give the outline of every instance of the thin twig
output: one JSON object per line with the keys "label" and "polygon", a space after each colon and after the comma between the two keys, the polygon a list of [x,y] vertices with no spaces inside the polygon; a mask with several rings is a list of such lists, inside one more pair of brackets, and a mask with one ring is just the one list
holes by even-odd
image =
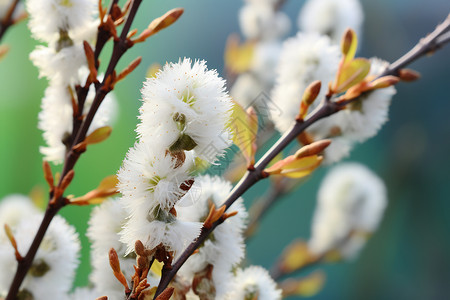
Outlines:
{"label": "thin twig", "polygon": [[[294,125],[276,142],[256,164],[254,169],[246,172],[230,193],[224,204],[227,209],[241,196],[258,181],[264,178],[263,171],[268,164],[292,141],[307,128],[319,120],[335,113],[341,109],[343,103],[337,104],[328,97],[322,100],[319,106],[309,115],[305,121],[296,121]],[[426,54],[438,49],[442,46],[436,40],[450,28],[450,14],[443,23],[438,26],[433,32],[422,39],[412,50],[390,65],[379,77],[390,75],[395,75],[398,71]],[[156,292],[154,300],[168,285],[177,272],[196,249],[206,240],[208,236],[223,220],[219,219],[209,228],[203,227],[200,234],[186,249],[180,256],[178,260],[169,268],[163,267],[162,276]]]}
{"label": "thin twig", "polygon": [[0,23],[0,41],[9,27],[14,24],[13,17],[14,12],[18,4],[19,0],[14,0],[12,3],[3,19]]}
{"label": "thin twig", "polygon": [[[135,0],[133,4],[121,34],[120,40],[115,42],[113,52],[103,82],[97,87],[95,98],[87,116],[82,123],[76,137],[72,142],[72,147],[66,157],[63,169],[58,186],[60,186],[65,175],[73,169],[81,153],[72,150],[73,146],[81,142],[85,139],[87,132],[98,109],[101,103],[108,91],[102,89],[108,76],[112,74],[118,62],[121,57],[129,47],[125,47],[127,40],[127,35],[140,4],[143,0]],[[15,300],[20,287],[28,271],[31,266],[38,249],[53,218],[58,212],[66,204],[64,196],[62,196],[54,202],[49,202],[46,212],[32,243],[26,255],[22,261],[18,263],[17,269],[8,294],[4,300]],[[54,196],[50,193],[50,199]]]}

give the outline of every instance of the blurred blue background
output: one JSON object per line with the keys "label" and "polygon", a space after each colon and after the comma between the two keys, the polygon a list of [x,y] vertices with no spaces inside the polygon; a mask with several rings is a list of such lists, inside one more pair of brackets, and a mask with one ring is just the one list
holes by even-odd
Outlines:
{"label": "blurred blue background", "polygon": [[[422,73],[422,80],[411,84],[400,83],[389,114],[390,120],[376,137],[357,147],[348,160],[363,162],[385,179],[389,192],[389,205],[380,229],[374,235],[356,261],[326,266],[327,282],[322,292],[311,299],[448,299],[450,271],[450,46],[410,66]],[[151,38],[147,43],[136,46],[121,61],[121,68],[139,55],[143,56],[142,65],[115,89],[122,109],[112,135],[106,142],[89,148],[76,167],[76,177],[68,193],[80,195],[95,187],[102,178],[117,171],[127,150],[134,143],[141,87],[147,67],[155,62],[177,61],[181,56],[208,60],[208,67],[223,71],[223,54],[226,38],[231,32],[239,32],[237,13],[243,2],[238,0],[218,1],[207,0],[187,1],[166,0],[162,1],[144,1],[134,26],[142,30],[152,19],[175,7],[185,7],[185,13],[175,25]],[[31,38],[25,22],[10,29],[2,43],[10,46],[10,53],[0,64],[0,198],[12,193],[28,194],[36,185],[45,187],[42,175],[39,148],[43,143],[40,131],[36,128],[40,102],[47,81],[37,78],[38,72],[28,59],[28,55],[37,43]],[[414,0],[380,1],[361,0],[366,15],[360,55],[366,57],[377,56],[391,62],[403,54],[450,13],[450,2],[446,0]],[[308,238],[318,185],[326,170],[320,169],[296,192],[277,204],[262,222],[259,234],[250,241],[247,249],[249,262],[270,267],[285,245],[296,237]],[[85,232],[90,208],[68,207],[61,212],[79,231],[83,245],[88,246]],[[85,285],[88,281],[89,260],[87,247],[77,277],[76,285]],[[295,22],[298,12],[304,1],[288,0],[283,8]],[[266,188],[264,183],[253,188],[245,197],[247,205]],[[106,50],[101,60],[107,61],[110,49]],[[298,30],[294,24],[291,35]]]}

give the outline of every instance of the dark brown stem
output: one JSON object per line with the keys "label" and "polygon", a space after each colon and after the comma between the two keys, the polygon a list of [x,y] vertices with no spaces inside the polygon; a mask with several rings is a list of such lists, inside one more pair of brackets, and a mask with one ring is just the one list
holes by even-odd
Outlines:
{"label": "dark brown stem", "polygon": [[37,251],[41,243],[47,229],[50,223],[53,218],[57,213],[61,207],[53,207],[49,206],[46,211],[43,219],[32,243],[26,255],[23,259],[18,262],[17,270],[11,285],[7,296],[4,300],[15,300],[21,284],[23,281],[28,271],[31,266]]}
{"label": "dark brown stem", "polygon": [[[60,186],[65,175],[73,169],[81,153],[72,150],[73,147],[85,139],[87,132],[98,109],[108,90],[102,89],[108,76],[112,74],[119,60],[128,48],[124,47],[127,43],[127,35],[138,8],[143,0],[135,0],[132,5],[130,12],[123,29],[119,41],[115,42],[113,53],[106,73],[103,81],[96,89],[96,95],[86,118],[83,120],[74,140],[73,139],[71,150],[67,153],[63,169],[58,186]],[[14,278],[7,296],[4,300],[16,300],[17,294],[22,283],[30,267],[45,234],[53,218],[65,204],[65,198],[62,196],[53,203],[49,202],[46,212],[33,241],[25,257],[18,265]]]}
{"label": "dark brown stem", "polygon": [[14,0],[8,10],[4,18],[0,22],[0,42],[3,37],[5,33],[10,26],[14,24],[13,17],[13,15],[19,1],[20,0]]}
{"label": "dark brown stem", "polygon": [[73,147],[84,140],[94,117],[103,100],[108,92],[109,91],[104,90],[105,83],[108,78],[112,74],[120,59],[123,55],[132,45],[128,43],[127,35],[137,11],[142,1],[143,0],[135,0],[132,5],[129,15],[123,29],[119,40],[114,42],[114,46],[110,61],[104,76],[103,82],[96,88],[96,94],[91,107],[86,117],[83,121],[72,143],[72,146],[67,155],[61,178],[69,171],[73,168],[81,154],[82,153],[72,150]]}
{"label": "dark brown stem", "polygon": [[[319,120],[335,113],[340,110],[342,105],[331,101],[328,97],[323,99],[317,108],[309,115],[305,121],[297,121],[266,153],[256,164],[254,170],[247,171],[240,181],[235,186],[228,196],[224,204],[227,209],[241,196],[258,181],[264,178],[262,172],[269,163],[273,159],[292,141],[307,128]],[[430,34],[421,40],[412,50],[390,65],[379,77],[387,75],[397,74],[398,70],[413,62],[431,51],[437,50],[441,45],[436,43],[436,40],[450,28],[450,16]],[[163,268],[162,276],[155,295],[154,299],[165,290],[168,285],[179,269],[198,247],[206,240],[208,236],[216,227],[222,223],[222,220],[218,220],[208,229],[203,227],[201,233],[186,249],[180,256],[178,260],[173,264],[171,268]]]}

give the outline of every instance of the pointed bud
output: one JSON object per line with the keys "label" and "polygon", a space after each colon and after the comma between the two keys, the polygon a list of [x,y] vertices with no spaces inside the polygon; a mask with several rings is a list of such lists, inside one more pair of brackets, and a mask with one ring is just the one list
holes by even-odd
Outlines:
{"label": "pointed bud", "polygon": [[70,170],[63,178],[63,179],[60,185],[60,189],[63,191],[65,191],[72,181],[74,177],[74,170]]}
{"label": "pointed bud", "polygon": [[97,70],[95,61],[95,57],[94,52],[90,45],[87,41],[83,41],[84,50],[88,65],[88,67],[90,72],[89,76],[89,80],[90,82],[94,82],[96,80],[97,76]]}
{"label": "pointed bud", "polygon": [[310,84],[306,89],[303,94],[301,102],[300,110],[299,114],[297,118],[302,120],[306,117],[309,106],[314,102],[318,95],[320,91],[321,87],[321,81],[317,80]]}
{"label": "pointed bud", "polygon": [[369,84],[369,90],[386,88],[393,85],[397,84],[400,80],[401,79],[395,76],[385,76],[375,80]]}
{"label": "pointed bud", "polygon": [[295,157],[298,158],[306,157],[308,156],[317,155],[321,153],[331,144],[331,140],[326,139],[324,140],[320,140],[312,143],[301,148],[295,153]]}
{"label": "pointed bud", "polygon": [[341,41],[341,51],[344,57],[344,62],[348,62],[354,58],[356,51],[358,42],[356,34],[353,30],[349,28],[345,32]]}
{"label": "pointed bud", "polygon": [[5,223],[4,225],[4,229],[7,236],[9,240],[15,251],[15,256],[17,261],[19,261],[23,259],[18,250],[17,243],[15,238],[9,225]]}
{"label": "pointed bud", "polygon": [[107,9],[103,7],[102,2],[102,0],[98,0],[98,8],[100,23],[102,24],[107,11]]}
{"label": "pointed bud", "polygon": [[146,255],[145,251],[145,247],[141,241],[139,240],[138,239],[135,243],[135,250],[136,254],[140,256],[144,256]]}
{"label": "pointed bud", "polygon": [[398,72],[398,74],[401,80],[404,81],[409,82],[414,81],[420,79],[421,75],[416,71],[409,69],[400,69]]}
{"label": "pointed bud", "polygon": [[120,72],[116,79],[116,83],[123,79],[138,67],[142,60],[142,57],[138,57],[128,65],[125,69]]}
{"label": "pointed bud", "polygon": [[49,186],[51,192],[54,188],[54,178],[51,169],[50,165],[47,161],[43,161],[43,165],[44,175],[45,179]]}
{"label": "pointed bud", "polygon": [[120,263],[117,253],[114,248],[111,248],[109,252],[109,259],[110,265],[113,271],[113,273],[117,280],[125,287],[126,291],[130,291],[128,284],[124,275],[121,270]]}
{"label": "pointed bud", "polygon": [[179,17],[183,14],[184,10],[181,8],[176,8],[167,12],[167,13],[160,17],[153,20],[150,24],[147,29],[143,31],[137,39],[132,42],[137,43],[145,41],[148,37],[149,37],[155,34],[161,30],[171,25],[177,21]]}

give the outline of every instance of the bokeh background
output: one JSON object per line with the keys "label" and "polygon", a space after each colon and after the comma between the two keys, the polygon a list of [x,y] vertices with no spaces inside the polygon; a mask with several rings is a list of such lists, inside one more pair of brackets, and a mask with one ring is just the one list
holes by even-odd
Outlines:
{"label": "bokeh background", "polygon": [[[380,228],[374,235],[356,261],[324,266],[327,277],[325,288],[314,299],[447,299],[450,290],[450,47],[410,66],[422,73],[422,79],[412,84],[400,83],[389,114],[390,120],[376,137],[357,147],[348,159],[366,164],[385,180],[389,191],[389,205]],[[76,167],[76,177],[68,193],[80,195],[95,187],[102,178],[117,171],[127,150],[134,142],[141,87],[147,67],[155,62],[177,61],[181,56],[208,60],[208,67],[223,71],[223,54],[226,38],[230,33],[239,32],[237,13],[243,2],[239,0],[218,1],[208,0],[185,1],[177,0],[144,1],[134,25],[141,30],[153,19],[174,7],[185,7],[185,13],[175,25],[151,38],[146,44],[136,46],[120,61],[122,67],[139,55],[144,56],[141,66],[124,81],[117,85],[116,94],[120,102],[120,115],[110,138],[104,143],[90,147]],[[37,128],[37,116],[46,83],[45,79],[38,79],[38,72],[28,59],[29,52],[38,44],[31,38],[25,22],[10,29],[1,43],[10,45],[10,51],[6,59],[0,61],[0,199],[11,193],[28,194],[40,186],[45,189],[41,168],[42,159],[38,148],[43,144],[41,133]],[[403,54],[450,12],[450,2],[446,0],[361,0],[366,15],[360,55],[365,57],[376,56],[391,61]],[[247,249],[248,261],[269,268],[287,243],[297,237],[308,238],[317,189],[327,169],[320,169],[296,192],[277,204],[262,222],[259,234],[250,241]],[[78,230],[85,249],[82,254],[82,262],[77,275],[76,286],[88,284],[89,262],[88,242],[85,233],[91,207],[66,207],[61,212]],[[293,19],[292,36],[297,30],[295,23],[298,12],[304,1],[288,0],[283,8]],[[245,197],[247,206],[266,188],[264,183],[254,187]],[[102,57],[105,62],[109,56],[109,47]]]}

